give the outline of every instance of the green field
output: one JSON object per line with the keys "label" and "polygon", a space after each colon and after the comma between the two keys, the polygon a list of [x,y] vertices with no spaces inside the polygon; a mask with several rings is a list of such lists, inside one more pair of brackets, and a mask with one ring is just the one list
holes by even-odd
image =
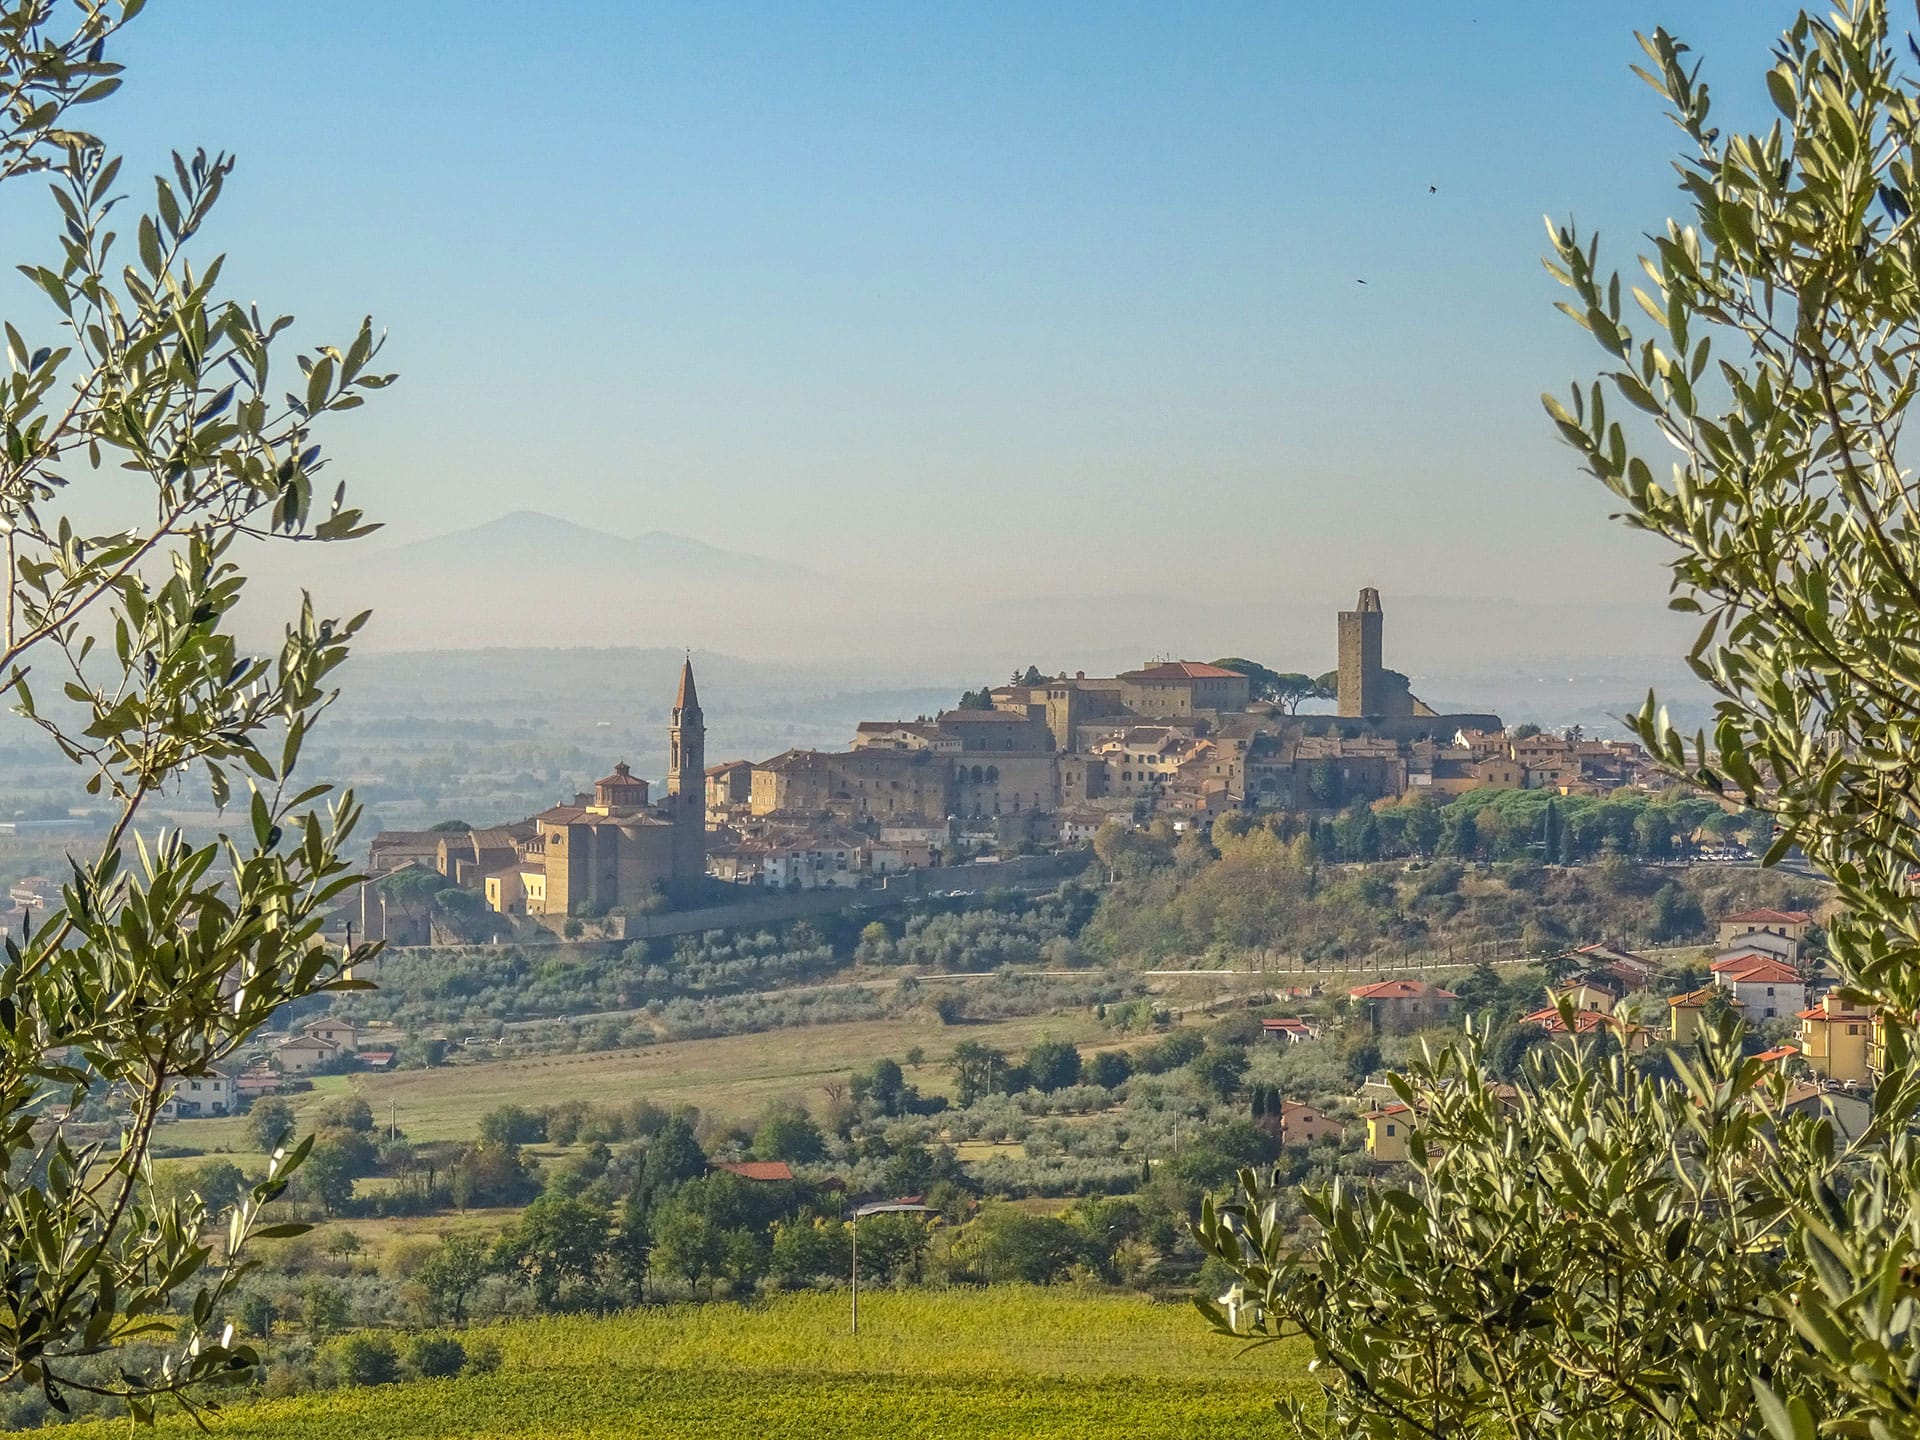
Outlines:
{"label": "green field", "polygon": [[[1130,1297],[1000,1286],[987,1290],[863,1295],[860,1336],[848,1335],[845,1294],[785,1295],[755,1306],[674,1306],[601,1320],[560,1318],[488,1329],[504,1345],[505,1365],[492,1376],[339,1391],[287,1400],[232,1405],[213,1421],[214,1434],[241,1440],[442,1440],[545,1436],[563,1440],[695,1436],[721,1440],[919,1440],[923,1437],[1002,1437],[1040,1440],[1283,1437],[1291,1433],[1273,1410],[1276,1395],[1309,1393],[1304,1348],[1294,1343],[1252,1351],[1210,1334],[1191,1308]],[[73,1427],[64,1436],[125,1435],[124,1422]],[[192,1423],[176,1418],[161,1430],[186,1436]]]}
{"label": "green field", "polygon": [[[288,1097],[301,1115],[343,1094],[358,1094],[370,1103],[380,1125],[394,1115],[413,1140],[472,1140],[485,1113],[507,1102],[533,1108],[578,1098],[612,1106],[643,1097],[669,1109],[689,1103],[714,1116],[740,1119],[755,1115],[774,1100],[791,1099],[818,1106],[824,1085],[884,1057],[903,1059],[910,1046],[923,1046],[929,1061],[906,1078],[927,1093],[944,1093],[951,1082],[941,1059],[963,1038],[1017,1053],[1042,1036],[1077,1042],[1090,1052],[1110,1036],[1090,1014],[1072,1013],[1018,1018],[952,1027],[927,1017],[848,1022],[707,1039],[676,1041],[638,1048],[466,1062],[430,1069],[320,1078],[312,1092]],[[243,1119],[186,1119],[161,1126],[159,1138],[164,1145],[200,1152],[246,1152]]]}

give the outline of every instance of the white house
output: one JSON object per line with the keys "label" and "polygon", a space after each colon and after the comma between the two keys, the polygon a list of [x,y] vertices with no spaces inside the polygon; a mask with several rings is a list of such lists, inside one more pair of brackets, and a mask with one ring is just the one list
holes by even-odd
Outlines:
{"label": "white house", "polygon": [[852,888],[860,883],[862,857],[860,842],[850,837],[813,837],[769,846],[762,859],[763,882],[767,887],[806,889],[835,887]]}
{"label": "white house", "polygon": [[1733,1000],[1742,1005],[1750,1019],[1765,1019],[1795,1016],[1806,1007],[1806,988],[1797,971],[1787,964],[1771,959],[1760,959],[1746,965],[1719,971],[1714,978]]}
{"label": "white house", "polygon": [[235,1112],[235,1085],[233,1076],[212,1070],[206,1075],[181,1077],[160,1109],[160,1117],[169,1119],[225,1116]]}

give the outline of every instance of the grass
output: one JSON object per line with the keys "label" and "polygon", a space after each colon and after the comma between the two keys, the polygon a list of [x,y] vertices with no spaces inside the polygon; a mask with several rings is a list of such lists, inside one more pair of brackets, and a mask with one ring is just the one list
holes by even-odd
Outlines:
{"label": "grass", "polygon": [[[1024,1440],[1165,1440],[1225,1436],[1278,1440],[1292,1433],[1273,1410],[1277,1395],[1310,1395],[1305,1348],[1293,1342],[1250,1352],[1210,1333],[1190,1309],[1127,1296],[1003,1287],[987,1290],[863,1295],[860,1336],[850,1336],[845,1294],[795,1294],[752,1306],[674,1306],[603,1319],[556,1318],[495,1328],[506,1362],[496,1375],[353,1390],[233,1406],[214,1422],[215,1433],[236,1440],[335,1440],[342,1435],[377,1440],[498,1440],[538,1436],[566,1440],[689,1435],[714,1440],[904,1440],[908,1437],[1020,1437]],[[64,1431],[78,1440],[110,1434],[97,1423]],[[187,1435],[191,1424],[180,1418],[163,1425],[164,1433]]]}
{"label": "grass", "polygon": [[[945,1093],[951,1082],[940,1059],[962,1039],[1016,1052],[1044,1036],[1084,1043],[1109,1037],[1090,1014],[1030,1016],[951,1028],[922,1016],[840,1023],[607,1051],[483,1061],[417,1070],[317,1080],[314,1092],[289,1097],[297,1115],[304,1117],[345,1092],[367,1099],[380,1125],[396,1112],[400,1127],[415,1141],[474,1139],[483,1114],[508,1102],[531,1108],[576,1098],[611,1104],[645,1097],[669,1109],[688,1103],[716,1117],[749,1118],[781,1098],[817,1104],[822,1086],[886,1056],[901,1060],[915,1044],[927,1051],[928,1063],[907,1078],[928,1093]],[[235,1152],[244,1168],[249,1159],[243,1118],[177,1121],[161,1127],[160,1142],[180,1150]]]}

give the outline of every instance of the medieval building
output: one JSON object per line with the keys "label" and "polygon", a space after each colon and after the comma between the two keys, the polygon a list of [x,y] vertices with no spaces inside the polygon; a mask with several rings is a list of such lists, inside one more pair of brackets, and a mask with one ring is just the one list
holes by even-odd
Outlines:
{"label": "medieval building", "polygon": [[591,915],[643,905],[677,882],[696,882],[706,875],[706,819],[705,728],[689,657],[683,668],[670,722],[667,794],[658,804],[651,801],[649,784],[621,763],[594,784],[593,791],[533,816],[531,835],[518,848],[517,856],[484,876],[484,893],[489,908],[507,915]]}

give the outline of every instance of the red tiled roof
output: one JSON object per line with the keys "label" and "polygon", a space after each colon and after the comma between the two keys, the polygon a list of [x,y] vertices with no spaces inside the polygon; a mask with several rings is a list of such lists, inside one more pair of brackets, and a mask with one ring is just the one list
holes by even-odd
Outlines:
{"label": "red tiled roof", "polygon": [[1712,973],[1718,973],[1745,968],[1756,963],[1779,960],[1777,956],[1758,951],[1747,951],[1727,956],[1713,963],[1709,968]]}
{"label": "red tiled roof", "polygon": [[1799,1056],[1800,1051],[1797,1046],[1790,1044],[1786,1044],[1760,1053],[1753,1057],[1763,1062],[1772,1063]]}
{"label": "red tiled roof", "polygon": [[[1522,1016],[1522,1022],[1537,1024],[1544,1030],[1554,1033],[1566,1033],[1568,1027],[1557,1008],[1550,1007]],[[1613,1017],[1600,1012],[1587,1010],[1575,1012],[1573,1029],[1577,1033],[1585,1034],[1618,1023]]]}
{"label": "red tiled roof", "polygon": [[1758,983],[1789,984],[1798,982],[1800,978],[1797,971],[1777,960],[1760,960],[1746,967],[1721,972],[1734,983]]}
{"label": "red tiled roof", "polygon": [[1161,681],[1188,679],[1242,679],[1246,677],[1240,672],[1208,664],[1181,661],[1155,664],[1122,674],[1121,679]]}
{"label": "red tiled roof", "polygon": [[1263,1029],[1273,1031],[1306,1031],[1310,1028],[1302,1019],[1295,1017],[1284,1017],[1262,1020]]}
{"label": "red tiled roof", "polygon": [[618,762],[611,774],[596,781],[596,786],[623,786],[642,782],[637,782],[632,775],[629,766],[624,762]]}
{"label": "red tiled roof", "polygon": [[1399,979],[1355,987],[1349,991],[1350,997],[1356,999],[1404,999],[1419,998],[1458,999],[1454,993],[1422,981]]}
{"label": "red tiled roof", "polygon": [[[1701,1008],[1715,992],[1715,987],[1707,986],[1669,999],[1668,1004],[1673,1008]],[[1730,1005],[1743,1009],[1745,1003],[1730,995],[1726,995],[1727,1000]]]}
{"label": "red tiled roof", "polygon": [[1797,911],[1787,912],[1764,908],[1760,908],[1741,912],[1724,917],[1722,923],[1747,924],[1806,924],[1812,922],[1809,913]]}
{"label": "red tiled roof", "polygon": [[776,1161],[748,1161],[744,1162],[717,1162],[712,1168],[737,1175],[748,1180],[761,1182],[792,1181],[795,1177],[790,1165],[786,1162]]}
{"label": "red tiled roof", "polygon": [[1848,1010],[1828,1011],[1823,1005],[1817,1004],[1796,1012],[1796,1018],[1859,1024],[1869,1022],[1873,1018],[1871,1012],[1864,1010]]}

